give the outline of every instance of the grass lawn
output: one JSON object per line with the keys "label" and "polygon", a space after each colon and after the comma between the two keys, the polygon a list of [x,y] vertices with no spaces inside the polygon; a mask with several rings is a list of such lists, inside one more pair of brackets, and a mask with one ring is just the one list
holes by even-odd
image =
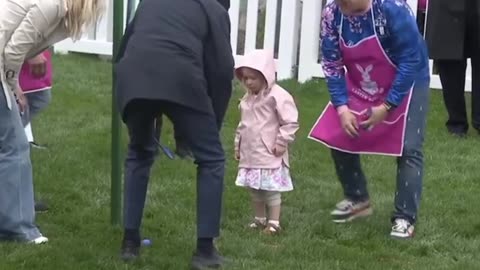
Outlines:
{"label": "grass lawn", "polygon": [[[236,101],[241,93],[236,91],[223,131],[224,143],[228,156],[222,238],[217,242],[223,254],[235,260],[229,269],[272,270],[310,269],[364,269],[368,270],[401,269],[480,269],[480,208],[475,207],[479,203],[480,180],[479,162],[480,136],[472,132],[467,139],[456,139],[447,134],[444,127],[446,115],[439,90],[432,93],[425,150],[426,169],[423,196],[416,238],[410,241],[391,240],[388,236],[390,226],[389,219],[393,206],[396,162],[393,158],[368,156],[363,159],[376,214],[368,219],[345,225],[334,225],[329,218],[329,212],[338,200],[342,198],[340,186],[337,182],[328,150],[320,144],[307,139],[307,133],[328,100],[328,95],[323,81],[315,81],[302,85],[292,82],[281,83],[293,92],[298,102],[301,118],[301,129],[292,150],[292,170],[297,190],[285,195],[283,211],[284,234],[273,239],[247,230],[245,226],[251,217],[249,197],[246,191],[234,186],[236,168],[232,151],[234,129],[238,120]],[[55,58],[55,82],[53,104],[33,123],[37,142],[49,144],[49,150],[33,150],[34,177],[38,195],[49,202],[52,208],[49,212],[38,216],[38,224],[51,241],[46,246],[30,246],[15,244],[0,244],[0,270],[34,269],[53,270],[134,269],[187,269],[195,243],[195,167],[188,161],[171,161],[161,156],[154,168],[144,219],[143,235],[152,239],[154,245],[143,249],[142,259],[132,264],[125,264],[118,259],[121,229],[110,226],[110,134],[111,80],[110,65],[93,57],[70,55]],[[162,142],[174,147],[170,125],[166,125]]]}

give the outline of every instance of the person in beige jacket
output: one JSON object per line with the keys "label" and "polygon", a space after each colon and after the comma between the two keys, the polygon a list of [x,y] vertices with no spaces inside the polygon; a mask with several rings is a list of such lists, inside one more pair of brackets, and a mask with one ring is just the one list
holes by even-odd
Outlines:
{"label": "person in beige jacket", "polygon": [[96,20],[102,11],[104,0],[0,0],[0,7],[0,140],[0,240],[13,240],[38,244],[46,243],[48,239],[41,234],[35,223],[32,171],[29,150],[29,145],[23,127],[20,115],[27,105],[26,99],[18,83],[18,79],[21,68],[25,60],[32,59],[35,65],[45,65],[45,61],[35,56],[53,44],[69,37],[76,39],[80,37],[83,28]]}

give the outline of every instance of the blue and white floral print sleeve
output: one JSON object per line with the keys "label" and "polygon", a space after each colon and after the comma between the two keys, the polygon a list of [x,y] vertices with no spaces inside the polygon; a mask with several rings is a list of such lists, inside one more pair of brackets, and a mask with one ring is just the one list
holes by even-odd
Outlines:
{"label": "blue and white floral print sleeve", "polygon": [[322,16],[321,37],[320,35],[321,43],[322,65],[331,98],[331,101],[335,107],[347,104],[348,100],[345,77],[344,65],[341,52],[340,51],[338,25],[337,20],[339,23],[338,8],[336,4],[330,2],[324,9]]}
{"label": "blue and white floral print sleeve", "polygon": [[[395,106],[400,104],[414,82],[420,80],[428,80],[429,76],[428,61],[426,46],[418,30],[414,15],[405,0],[373,0],[372,8],[376,21],[383,25],[375,25],[380,42],[387,55],[398,68],[397,75],[390,90],[387,101]],[[325,7],[322,16],[321,42],[322,64],[332,102],[336,107],[347,104],[348,100],[345,77],[344,65],[340,49],[339,38],[339,30],[342,15],[337,5],[333,2]],[[370,12],[360,16],[344,17],[342,36],[346,44],[353,45],[372,34],[373,25]],[[385,26],[386,31],[380,31],[379,27]]]}
{"label": "blue and white floral print sleeve", "polygon": [[428,67],[428,57],[425,56],[426,52],[424,40],[419,33],[414,13],[404,0],[384,0],[382,6],[387,22],[387,27],[390,34],[389,54],[392,55],[393,60],[397,67],[397,73],[386,101],[394,105],[399,105],[407,94],[418,77],[418,74],[422,71],[422,67]]}

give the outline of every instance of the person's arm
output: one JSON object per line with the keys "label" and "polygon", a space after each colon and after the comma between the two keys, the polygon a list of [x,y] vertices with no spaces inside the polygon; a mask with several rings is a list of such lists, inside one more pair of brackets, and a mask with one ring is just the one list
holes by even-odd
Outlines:
{"label": "person's arm", "polygon": [[241,134],[245,127],[245,126],[242,121],[240,121],[236,129],[235,133],[234,144],[234,148],[235,152],[238,152],[240,148],[241,140]]}
{"label": "person's arm", "polygon": [[344,65],[339,43],[339,34],[334,22],[335,6],[334,4],[328,4],[325,8],[322,14],[321,41],[322,65],[331,99],[332,103],[340,112],[347,109],[348,98],[345,77]]}
{"label": "person's arm", "polygon": [[[216,116],[218,128],[221,129],[224,117],[228,108],[229,101],[231,97],[233,87],[232,82],[234,74],[234,61],[230,41],[230,22],[228,14],[225,10],[223,10],[221,19],[214,20],[215,24],[211,25],[210,31],[217,31],[214,33],[210,32],[209,37],[208,45],[206,49],[205,60],[205,74],[208,86],[208,94],[212,102],[213,110]],[[213,21],[213,17],[209,19]]]}
{"label": "person's arm", "polygon": [[293,142],[295,138],[295,133],[299,130],[298,115],[298,111],[295,102],[291,96],[284,96],[276,99],[276,110],[280,125],[279,132],[277,136],[276,143],[276,147],[287,148],[289,143]]}
{"label": "person's arm", "polygon": [[133,33],[133,31],[135,24],[135,16],[127,25],[123,36],[122,37],[118,50],[117,55],[114,56],[114,63],[118,63],[123,57],[125,53],[129,40]]}
{"label": "person's arm", "polygon": [[396,107],[401,103],[411,88],[419,71],[419,67],[422,59],[421,50],[422,42],[414,15],[407,3],[390,0],[383,3],[383,10],[386,16],[388,31],[390,35],[391,43],[390,53],[395,56],[397,68],[397,73],[394,80],[386,101],[391,106]]}
{"label": "person's arm", "polygon": [[44,5],[41,10],[38,6],[32,7],[26,14],[20,23],[13,32],[3,51],[4,59],[4,65],[7,82],[13,91],[19,91],[19,86],[18,79],[20,70],[26,59],[27,54],[31,52],[43,38],[43,36],[51,27],[54,21],[58,21],[58,11],[56,5]]}

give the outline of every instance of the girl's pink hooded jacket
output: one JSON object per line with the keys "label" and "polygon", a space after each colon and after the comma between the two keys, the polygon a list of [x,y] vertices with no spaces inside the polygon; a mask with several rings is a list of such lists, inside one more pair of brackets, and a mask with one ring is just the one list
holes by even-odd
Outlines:
{"label": "girl's pink hooded jacket", "polygon": [[282,157],[278,157],[274,155],[274,150],[277,145],[288,148],[288,144],[294,141],[296,131],[299,129],[298,118],[298,112],[293,97],[284,89],[276,84],[275,73],[275,64],[272,52],[261,50],[256,50],[245,56],[241,63],[236,67],[236,75],[241,81],[241,73],[239,69],[243,67],[247,67],[261,72],[267,81],[268,87],[257,95],[247,93],[242,99],[239,106],[241,115],[241,119],[236,132],[235,141],[235,150],[240,152],[239,168],[245,168],[276,169],[284,165],[289,166],[288,153],[288,149]]}

